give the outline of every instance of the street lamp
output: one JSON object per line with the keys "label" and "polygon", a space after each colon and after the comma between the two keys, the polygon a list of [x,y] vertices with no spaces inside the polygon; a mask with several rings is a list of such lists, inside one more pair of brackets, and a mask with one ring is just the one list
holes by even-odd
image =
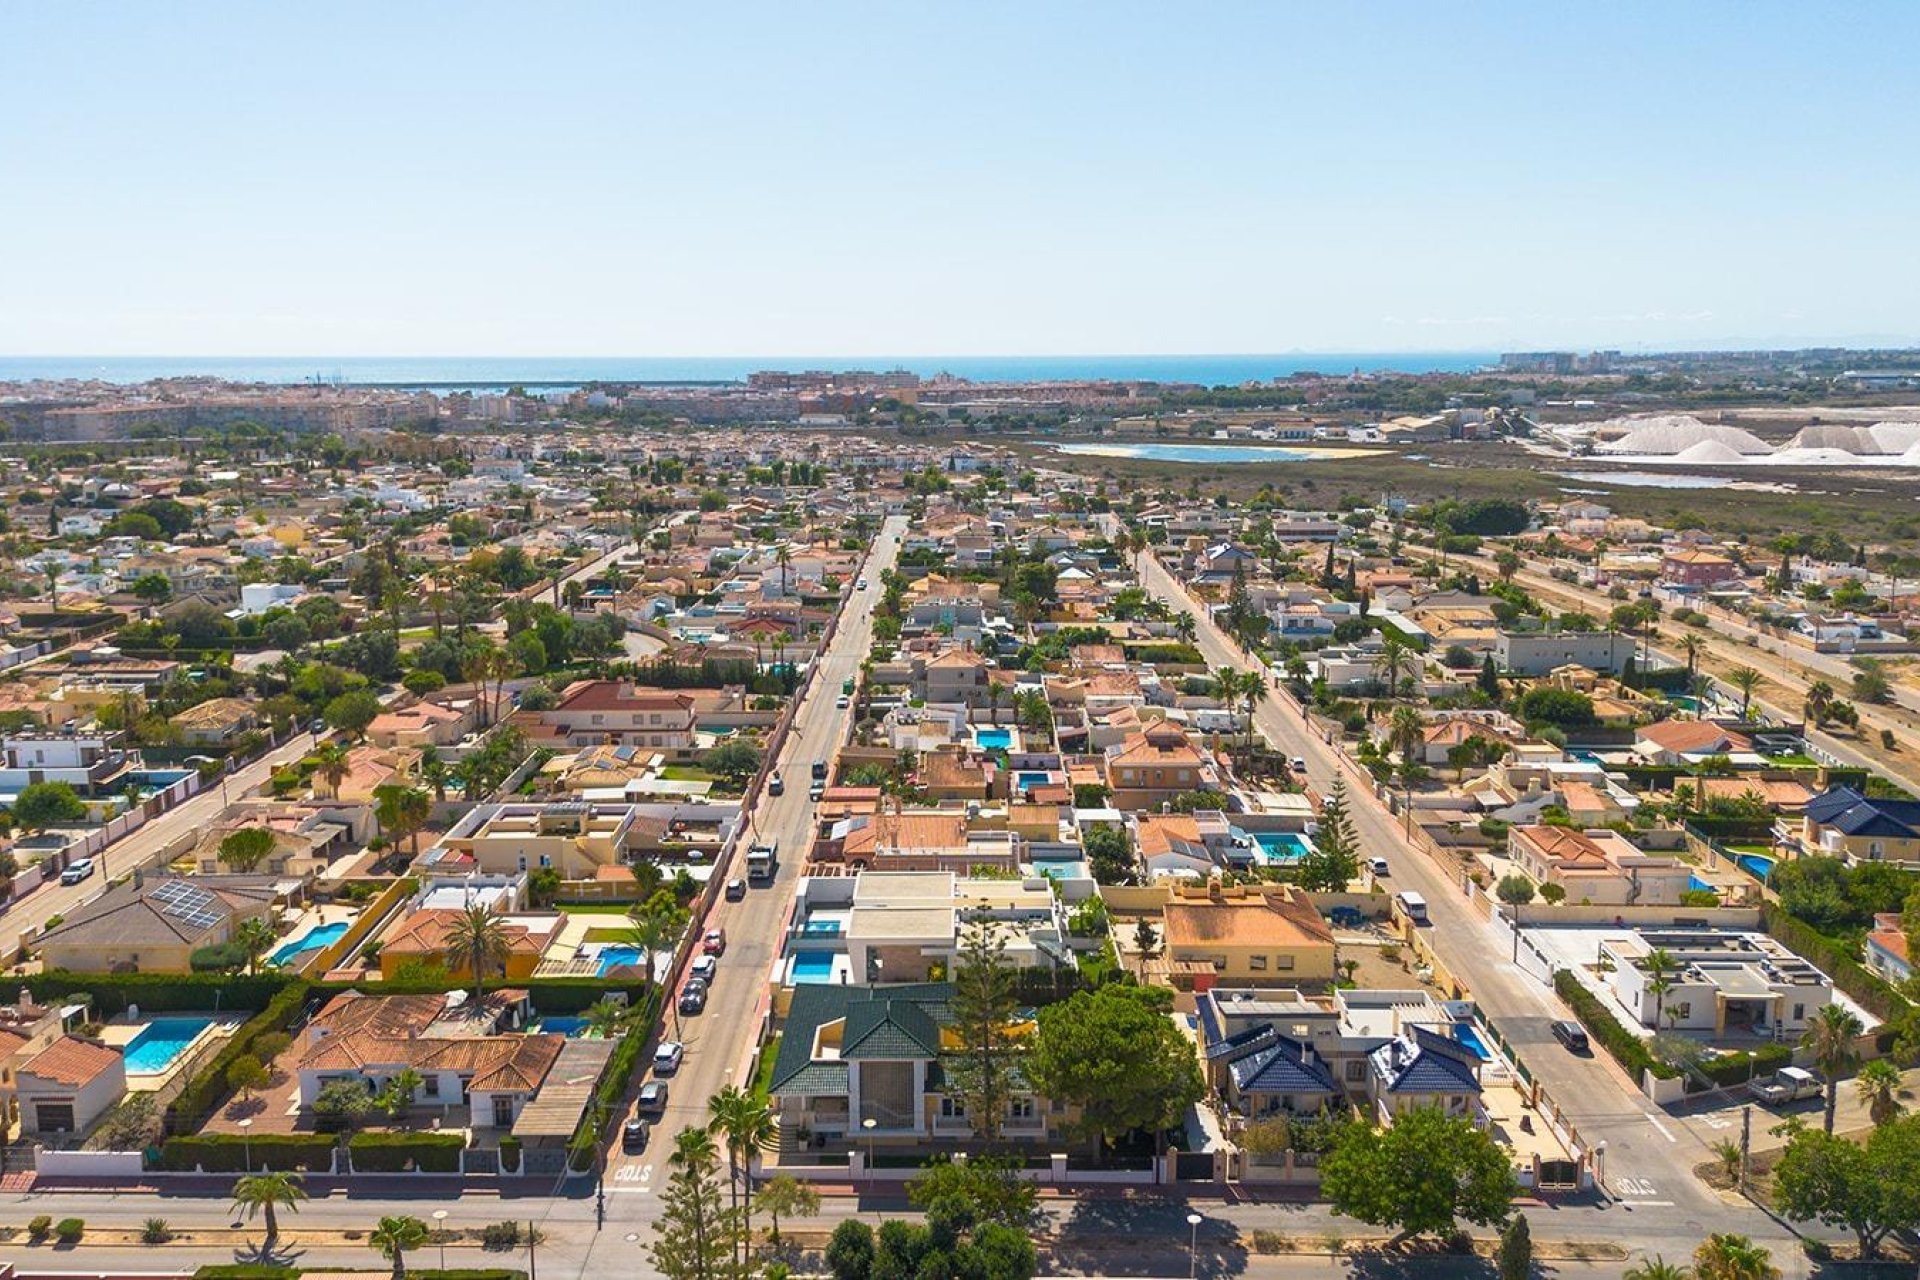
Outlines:
{"label": "street lamp", "polygon": [[439,1247],[440,1271],[445,1272],[445,1234],[443,1225],[449,1214],[447,1210],[441,1209],[433,1212],[431,1216],[435,1224],[435,1232],[438,1239]]}
{"label": "street lamp", "polygon": [[249,1117],[240,1120],[238,1124],[243,1136],[243,1153],[245,1169],[249,1174],[251,1171],[250,1148],[250,1130],[253,1124],[253,1119]]}
{"label": "street lamp", "polygon": [[1198,1227],[1202,1221],[1202,1217],[1196,1212],[1192,1212],[1187,1215],[1187,1222],[1190,1227],[1190,1280],[1194,1280],[1197,1275],[1197,1233]]}
{"label": "street lamp", "polygon": [[862,1128],[866,1134],[867,1144],[866,1178],[870,1190],[873,1179],[874,1140],[874,1131],[877,1127],[877,1119],[870,1116],[862,1120]]}

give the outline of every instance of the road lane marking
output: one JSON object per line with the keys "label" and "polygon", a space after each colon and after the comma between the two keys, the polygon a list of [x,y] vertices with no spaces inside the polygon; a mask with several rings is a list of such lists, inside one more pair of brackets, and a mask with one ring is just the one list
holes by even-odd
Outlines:
{"label": "road lane marking", "polygon": [[1671,1143],[1677,1143],[1677,1137],[1652,1114],[1643,1112],[1649,1123],[1663,1136]]}

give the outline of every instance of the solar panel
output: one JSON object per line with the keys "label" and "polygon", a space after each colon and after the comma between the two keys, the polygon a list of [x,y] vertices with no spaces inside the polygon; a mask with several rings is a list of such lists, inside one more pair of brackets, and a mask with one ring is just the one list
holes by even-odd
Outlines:
{"label": "solar panel", "polygon": [[180,920],[191,928],[206,929],[218,924],[224,917],[224,913],[217,909],[217,901],[211,893],[199,886],[176,880],[163,883],[154,890],[151,896],[158,904],[162,913]]}

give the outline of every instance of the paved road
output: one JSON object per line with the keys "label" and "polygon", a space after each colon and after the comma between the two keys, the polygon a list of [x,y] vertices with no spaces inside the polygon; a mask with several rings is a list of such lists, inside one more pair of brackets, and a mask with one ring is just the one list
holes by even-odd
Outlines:
{"label": "paved road", "polygon": [[[1705,1141],[1659,1112],[1607,1058],[1582,1059],[1568,1054],[1551,1035],[1548,1024],[1568,1013],[1544,983],[1512,964],[1505,933],[1470,910],[1463,895],[1437,864],[1416,851],[1372,791],[1369,780],[1343,763],[1340,756],[1313,732],[1283,694],[1259,706],[1255,724],[1282,752],[1308,760],[1310,781],[1324,794],[1342,771],[1347,778],[1357,832],[1368,855],[1386,855],[1391,869],[1390,888],[1422,892],[1429,905],[1433,943],[1442,960],[1470,989],[1481,1008],[1524,1059],[1589,1143],[1606,1142],[1602,1172],[1606,1188],[1623,1210],[1688,1230],[1698,1229],[1707,1218],[1732,1219],[1739,1229],[1760,1230],[1768,1221],[1758,1214],[1726,1208],[1691,1176],[1691,1166],[1710,1157]],[[1210,665],[1255,668],[1204,616],[1197,617],[1196,641]],[[1198,613],[1169,573],[1151,556],[1140,560],[1141,579],[1149,593],[1174,607]]]}
{"label": "paved road", "polygon": [[13,903],[0,917],[0,954],[12,955],[24,930],[40,928],[54,914],[66,914],[103,893],[110,879],[155,865],[170,844],[212,823],[226,806],[223,796],[234,800],[266,782],[274,770],[305,755],[313,746],[312,736],[303,730],[265,756],[227,777],[224,791],[218,782],[95,854],[97,873],[77,886],[45,884]]}

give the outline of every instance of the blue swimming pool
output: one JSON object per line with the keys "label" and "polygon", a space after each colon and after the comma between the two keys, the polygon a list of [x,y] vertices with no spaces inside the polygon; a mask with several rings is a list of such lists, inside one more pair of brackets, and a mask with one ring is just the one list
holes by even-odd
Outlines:
{"label": "blue swimming pool", "polygon": [[1042,772],[1018,772],[1015,776],[1016,789],[1022,791],[1047,784],[1049,780],[1049,774]]}
{"label": "blue swimming pool", "polygon": [[345,934],[350,926],[348,922],[338,922],[316,927],[276,948],[268,955],[268,963],[272,965],[283,965],[303,953],[321,949],[332,944]]}
{"label": "blue swimming pool", "polygon": [[575,1016],[542,1016],[537,1025],[537,1030],[542,1033],[563,1035],[571,1038],[583,1035],[588,1028],[587,1018]]}
{"label": "blue swimming pool", "polygon": [[124,1052],[124,1066],[127,1073],[156,1073],[164,1071],[212,1024],[212,1018],[183,1016],[155,1018],[145,1025],[126,1046]]}
{"label": "blue swimming pool", "polygon": [[798,952],[793,959],[791,977],[793,983],[823,984],[830,982],[834,967],[835,954],[831,952],[810,952]]}
{"label": "blue swimming pool", "polygon": [[1735,861],[1750,874],[1763,883],[1767,881],[1775,864],[1775,859],[1762,855],[1747,853],[1735,854]]}
{"label": "blue swimming pool", "polygon": [[1459,1022],[1454,1024],[1453,1031],[1455,1040],[1484,1061],[1492,1061],[1494,1056],[1488,1049],[1471,1023]]}
{"label": "blue swimming pool", "polygon": [[808,935],[815,935],[838,936],[842,930],[841,921],[830,919],[810,919],[805,922],[802,929],[802,933]]}
{"label": "blue swimming pool", "polygon": [[639,966],[642,962],[643,953],[641,949],[633,946],[616,945],[602,947],[599,952],[597,974],[603,976],[613,969],[624,966]]}
{"label": "blue swimming pool", "polygon": [[1271,864],[1297,863],[1311,851],[1311,846],[1302,835],[1290,832],[1259,832],[1252,835],[1265,861]]}
{"label": "blue swimming pool", "polygon": [[1693,891],[1714,891],[1714,886],[1709,882],[1705,881],[1698,876],[1690,874],[1690,878],[1689,889]]}
{"label": "blue swimming pool", "polygon": [[1034,858],[1031,864],[1034,873],[1054,879],[1086,879],[1091,877],[1087,865],[1083,860],[1072,858]]}
{"label": "blue swimming pool", "polygon": [[974,730],[975,741],[982,747],[991,750],[1008,750],[1012,742],[1012,731],[1006,728],[986,728]]}

